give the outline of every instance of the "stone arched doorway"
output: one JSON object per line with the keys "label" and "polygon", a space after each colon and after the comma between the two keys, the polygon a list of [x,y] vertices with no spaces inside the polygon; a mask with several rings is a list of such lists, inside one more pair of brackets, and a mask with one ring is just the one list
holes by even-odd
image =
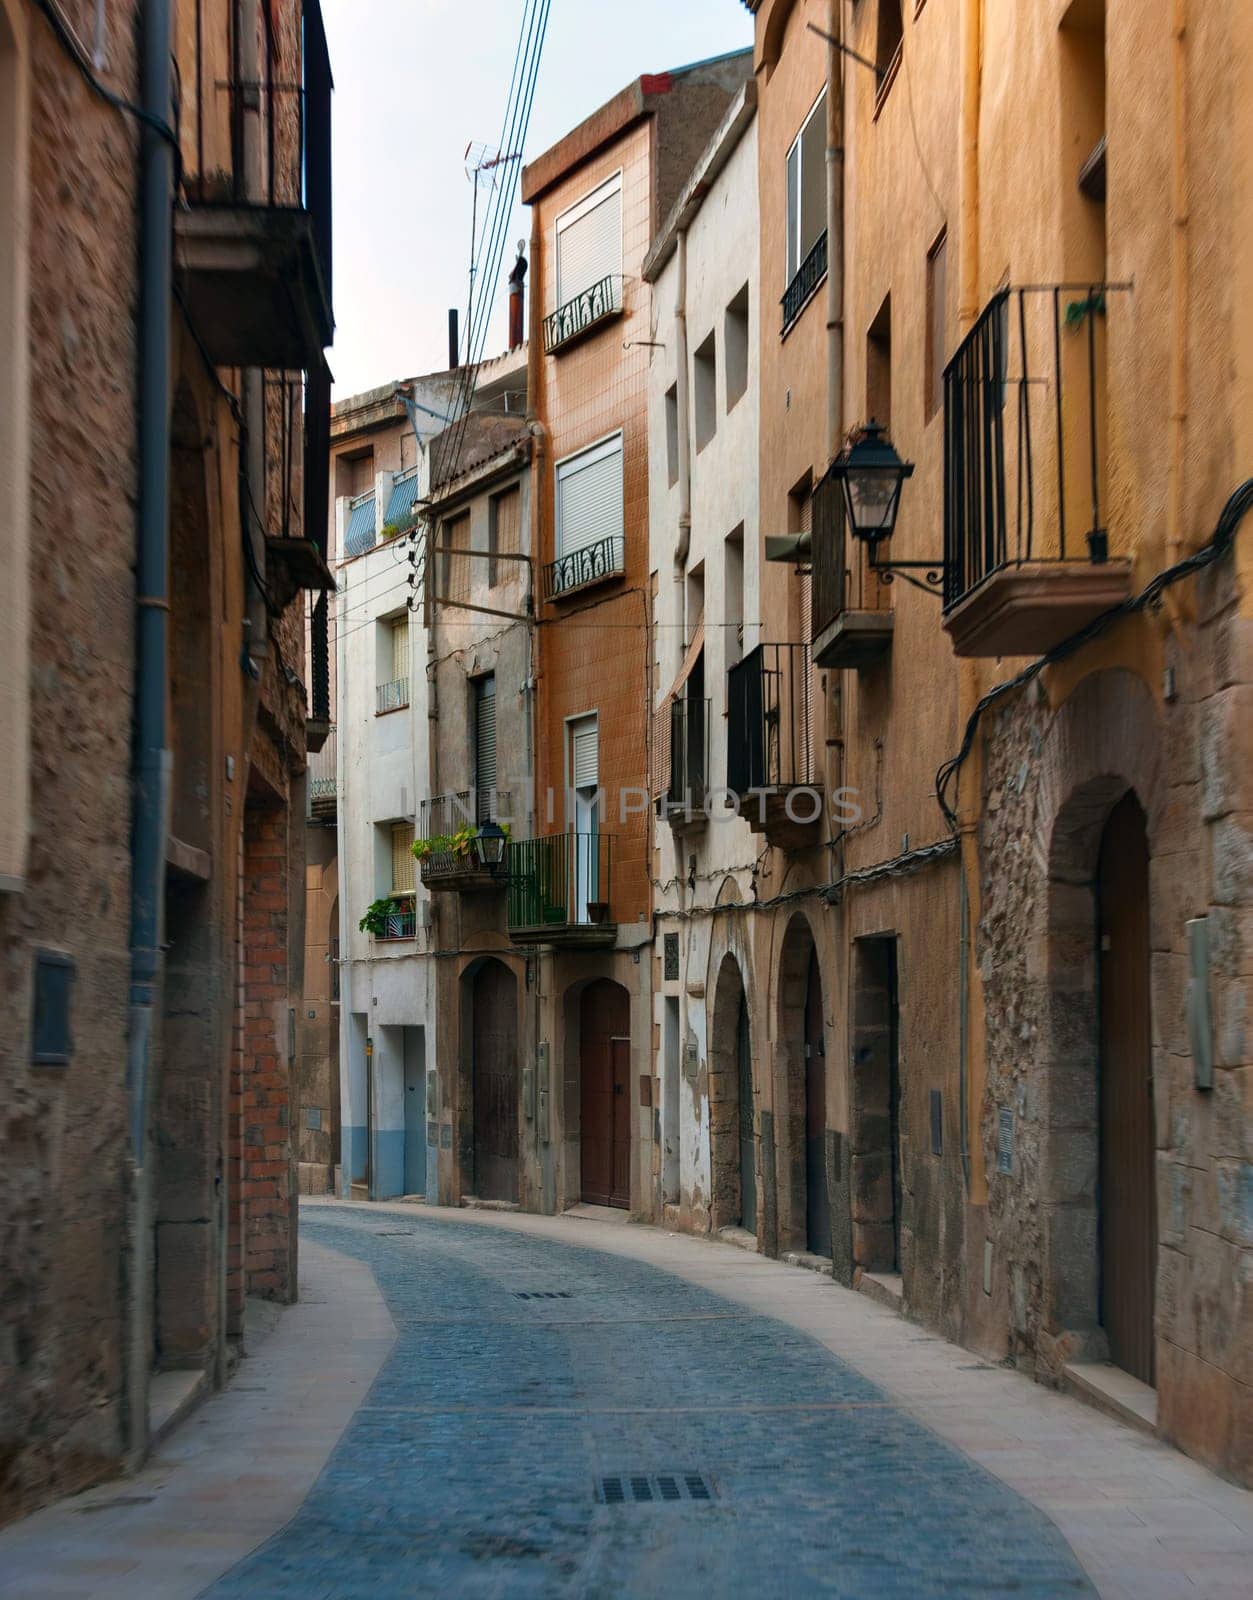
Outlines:
{"label": "stone arched doorway", "polygon": [[778,1237],[780,1249],[805,1251],[831,1258],[832,1240],[827,1167],[827,1111],[825,1039],[821,974],[815,943],[808,921],[799,912],[790,920],[783,940],[778,987],[778,1100],[781,1110],[779,1222]]}
{"label": "stone arched doorway", "polygon": [[721,962],[715,987],[709,1075],[709,1117],[711,1153],[711,1225],[713,1229],[736,1225],[756,1235],[758,1225],[756,1112],[749,1009],[740,969],[735,957],[728,952]]}
{"label": "stone arched doorway", "polygon": [[473,1154],[473,1193],[480,1199],[517,1202],[519,1190],[519,1105],[516,976],[503,962],[489,957],[463,979],[463,988],[469,1002],[468,1028],[470,1039],[470,1075]]}
{"label": "stone arched doorway", "polygon": [[612,980],[601,978],[588,982],[579,995],[580,1147],[580,1196],[584,1202],[626,1209],[630,1206],[631,1135],[630,1052],[630,997],[627,990]]}

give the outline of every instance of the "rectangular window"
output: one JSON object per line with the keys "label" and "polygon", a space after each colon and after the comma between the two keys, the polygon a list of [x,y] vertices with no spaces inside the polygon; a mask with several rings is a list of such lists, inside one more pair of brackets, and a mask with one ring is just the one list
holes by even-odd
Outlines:
{"label": "rectangular window", "polygon": [[616,174],[556,220],[557,252],[557,306],[568,304],[609,275],[620,275],[622,258],[621,175]]}
{"label": "rectangular window", "polygon": [[593,791],[599,787],[599,752],[598,719],[595,713],[570,723],[570,769],[571,787],[578,791]]}
{"label": "rectangular window", "polygon": [[451,604],[469,600],[470,586],[470,558],[471,520],[469,511],[444,523],[441,532],[438,595]]}
{"label": "rectangular window", "polygon": [[941,409],[943,401],[943,378],[946,356],[946,232],[942,230],[927,257],[926,290],[926,360],[924,406],[925,420],[929,421]]}
{"label": "rectangular window", "polygon": [[873,420],[880,424],[890,436],[891,432],[891,300],[890,293],[884,300],[867,333],[866,360],[866,421]]}
{"label": "rectangular window", "polygon": [[678,393],[676,384],[670,386],[665,395],[666,450],[668,485],[673,488],[678,482],[679,466]]}
{"label": "rectangular window", "polygon": [[496,686],[494,674],[489,674],[472,680],[474,716],[474,747],[477,820],[481,822],[492,818],[497,784],[497,747]]}
{"label": "rectangular window", "polygon": [[489,537],[488,586],[493,588],[516,574],[517,564],[511,561],[498,562],[497,556],[517,554],[520,550],[520,489],[516,485],[491,497],[489,504]]}
{"label": "rectangular window", "polygon": [[585,552],[594,570],[615,571],[622,570],[624,534],[622,437],[620,433],[556,465],[556,552],[558,559]]}
{"label": "rectangular window", "polygon": [[712,330],[695,353],[693,365],[694,377],[695,449],[699,454],[715,434],[717,425],[717,393],[715,335]]}
{"label": "rectangular window", "polygon": [[743,653],[744,616],[744,532],[742,522],[724,541],[724,611],[725,615],[724,652],[726,667],[734,666],[741,658]]}
{"label": "rectangular window", "polygon": [[390,831],[391,855],[391,893],[396,894],[412,893],[415,888],[415,863],[411,848],[414,840],[414,826],[411,821],[393,824]]}
{"label": "rectangular window", "polygon": [[788,153],[786,165],[787,199],[787,283],[791,283],[805,259],[826,230],[826,191],[825,168],[826,133],[826,92],[824,88]]}
{"label": "rectangular window", "polygon": [[408,615],[393,620],[391,627],[391,642],[392,648],[391,677],[393,681],[407,680],[409,675],[410,657]]}
{"label": "rectangular window", "polygon": [[748,382],[749,288],[745,283],[726,309],[724,323],[725,406],[728,413],[746,391]]}

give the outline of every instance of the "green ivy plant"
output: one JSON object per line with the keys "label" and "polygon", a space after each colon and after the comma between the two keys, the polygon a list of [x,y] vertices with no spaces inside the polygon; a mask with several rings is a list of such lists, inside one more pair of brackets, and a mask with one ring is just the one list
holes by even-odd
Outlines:
{"label": "green ivy plant", "polygon": [[377,899],[371,903],[359,923],[359,930],[377,938],[386,937],[389,916],[400,914],[409,908],[403,903],[392,896]]}

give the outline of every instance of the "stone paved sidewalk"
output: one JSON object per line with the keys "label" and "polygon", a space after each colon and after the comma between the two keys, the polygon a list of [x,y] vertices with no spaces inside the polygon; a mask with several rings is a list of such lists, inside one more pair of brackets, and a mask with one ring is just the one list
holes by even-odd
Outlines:
{"label": "stone paved sidewalk", "polygon": [[[46,1597],[145,1595],[283,1596],[663,1594],[684,1586],[735,1594],[964,1595],[1247,1596],[1253,1561],[1253,1499],[1152,1440],[933,1337],[826,1279],[710,1242],[602,1221],[315,1202],[302,1206],[303,1303],[225,1394],[210,1401],[141,1477],[78,1497],[0,1535],[0,1593]],[[634,1473],[676,1474],[676,1502],[599,1504],[597,1478]],[[716,1497],[706,1504],[687,1498],[685,1472],[705,1473]]]}

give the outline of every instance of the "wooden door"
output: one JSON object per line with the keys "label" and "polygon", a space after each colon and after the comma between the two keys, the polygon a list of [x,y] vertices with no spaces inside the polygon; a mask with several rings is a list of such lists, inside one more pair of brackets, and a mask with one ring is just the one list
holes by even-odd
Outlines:
{"label": "wooden door", "polygon": [[806,1130],[805,1147],[807,1248],[816,1255],[831,1256],[831,1227],[825,1165],[826,1106],[825,1048],[822,1020],[821,980],[816,951],[811,951],[807,982],[804,1023]]}
{"label": "wooden door", "polygon": [[741,990],[737,1022],[737,1061],[740,1197],[740,1226],[749,1232],[757,1233],[756,1180],[756,1147],[749,1019],[746,998]]}
{"label": "wooden door", "polygon": [[1152,1084],[1147,834],[1144,812],[1131,792],[1112,810],[1102,837],[1098,868],[1100,1011],[1100,1143],[1099,1188],[1101,1272],[1101,1317],[1114,1363],[1145,1383],[1154,1383],[1154,1297],[1157,1242],[1155,1187],[1155,1138]]}
{"label": "wooden door", "polygon": [[599,979],[586,986],[580,1000],[580,1124],[581,1198],[587,1203],[628,1208],[630,1186],[630,1090],[629,997],[625,989],[610,980]]}
{"label": "wooden door", "polygon": [[511,1201],[518,1200],[518,1128],[519,1106],[516,1037],[516,982],[509,970],[497,961],[488,961],[473,979],[473,1067],[474,1191],[478,1198]]}

